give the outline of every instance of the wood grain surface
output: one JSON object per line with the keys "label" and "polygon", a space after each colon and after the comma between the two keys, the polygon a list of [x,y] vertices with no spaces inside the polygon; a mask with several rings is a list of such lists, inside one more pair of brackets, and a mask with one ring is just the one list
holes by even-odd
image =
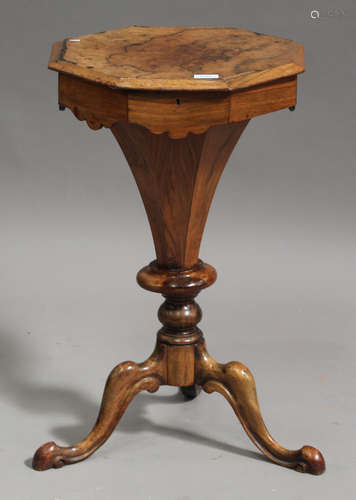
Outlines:
{"label": "wood grain surface", "polygon": [[148,129],[138,125],[119,122],[112,127],[112,131],[122,149],[131,168],[141,195],[151,227],[157,258],[158,266],[169,269],[187,269],[197,264],[201,240],[211,202],[218,182],[229,156],[246,126],[248,121],[211,127],[205,133],[198,135],[190,134],[184,139],[171,139],[167,134],[153,135]]}
{"label": "wood grain surface", "polygon": [[[303,47],[292,40],[230,27],[193,27],[175,26],[165,27],[130,26],[125,28],[70,38],[54,44],[49,63],[49,68],[114,88],[150,90],[185,90],[192,91],[217,90],[228,91],[245,88],[298,74],[304,71]],[[215,79],[194,79],[195,74],[214,74],[219,76]]]}
{"label": "wood grain surface", "polygon": [[231,92],[201,92],[175,91],[161,92],[114,89],[62,73],[59,73],[59,103],[62,108],[69,108],[79,120],[85,120],[90,128],[96,130],[102,127],[111,127],[117,122],[123,121],[144,126],[151,132],[158,134],[168,132],[170,138],[177,139],[185,137],[188,133],[201,134],[213,125],[219,125],[247,120],[253,117],[296,105],[297,87],[297,76],[279,79],[269,83]]}

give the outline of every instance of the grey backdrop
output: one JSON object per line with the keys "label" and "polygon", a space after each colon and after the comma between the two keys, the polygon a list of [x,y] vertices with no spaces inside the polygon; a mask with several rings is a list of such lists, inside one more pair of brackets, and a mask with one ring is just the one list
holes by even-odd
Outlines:
{"label": "grey backdrop", "polygon": [[[356,286],[355,264],[356,242],[355,96],[355,51],[356,5],[350,0],[305,2],[277,1],[202,0],[44,1],[4,1],[1,10],[0,213],[1,254],[0,267],[0,489],[2,496],[16,500],[124,500],[297,499],[351,498],[355,465],[355,369]],[[126,359],[143,360],[151,353],[159,324],[155,314],[162,298],[140,289],[135,282],[136,271],[155,257],[142,202],[123,156],[108,130],[93,132],[68,112],[57,112],[57,77],[46,69],[51,43],[69,36],[134,25],[227,25],[290,38],[305,45],[307,71],[299,79],[298,105],[294,114],[286,110],[253,119],[229,162],[216,193],[201,250],[201,257],[218,268],[218,282],[198,297],[205,313],[202,324],[211,354],[220,361],[241,360],[255,373],[263,415],[273,435],[284,445],[293,448],[309,443],[322,449],[327,462],[327,474],[318,478],[281,468],[260,458],[222,396],[203,394],[192,403],[183,403],[175,388],[163,388],[158,394],[137,396],[108,443],[90,459],[75,466],[39,473],[30,468],[30,456],[41,443],[53,439],[67,445],[83,437],[95,421],[105,380],[113,365]],[[312,9],[319,9],[320,19],[310,19]]]}

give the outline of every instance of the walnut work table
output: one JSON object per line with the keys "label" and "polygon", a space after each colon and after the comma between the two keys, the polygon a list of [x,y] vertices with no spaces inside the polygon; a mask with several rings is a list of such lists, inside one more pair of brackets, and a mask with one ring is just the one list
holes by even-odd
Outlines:
{"label": "walnut work table", "polygon": [[202,387],[208,393],[216,391],[226,398],[253,443],[271,460],[283,466],[317,475],[325,470],[323,455],[310,445],[296,450],[286,449],[273,439],[263,421],[257,400],[254,378],[248,368],[240,362],[218,363],[207,352],[201,330],[197,326],[203,313],[194,299],[200,291],[214,283],[217,273],[212,266],[199,259],[199,249],[208,212],[218,181],[233,149],[251,118],[285,108],[293,109],[296,103],[297,75],[304,71],[303,47],[290,40],[234,28],[216,27],[154,27],[132,26],[126,28],[82,36],[54,43],[48,68],[59,72],[59,109],[69,108],[79,120],[85,120],[91,129],[109,128],[122,149],[134,176],[143,201],[152,232],[156,254],[156,259],[137,273],[138,284],[145,289],[162,294],[165,300],[158,310],[158,317],[163,326],[158,332],[156,346],[152,355],[143,363],[123,362],[112,370],[107,380],[98,417],[93,429],[84,439],[69,447],[62,447],[51,441],[40,447],[34,455],[33,466],[38,471],[73,463],[87,458],[108,439],[133,397],[141,391],[156,392],[162,384],[179,387],[186,398],[195,398]]}

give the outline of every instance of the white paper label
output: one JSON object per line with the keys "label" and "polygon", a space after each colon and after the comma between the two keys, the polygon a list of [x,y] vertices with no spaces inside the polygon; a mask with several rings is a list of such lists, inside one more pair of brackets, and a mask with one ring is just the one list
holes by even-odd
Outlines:
{"label": "white paper label", "polygon": [[217,79],[219,78],[219,74],[194,74],[194,79]]}

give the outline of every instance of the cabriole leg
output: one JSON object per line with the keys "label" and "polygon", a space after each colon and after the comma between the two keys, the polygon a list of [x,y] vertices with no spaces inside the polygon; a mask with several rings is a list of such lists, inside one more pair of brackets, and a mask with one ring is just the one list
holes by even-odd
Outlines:
{"label": "cabriole leg", "polygon": [[116,366],[109,375],[106,384],[98,417],[93,429],[86,438],[71,446],[65,447],[58,446],[55,442],[48,442],[41,446],[36,452],[33,459],[33,468],[37,470],[45,470],[53,467],[57,468],[83,460],[96,451],[109,438],[129,404],[136,394],[145,390],[152,392],[157,391],[163,381],[163,366],[161,349],[157,347],[151,357],[145,362],[138,364],[130,361],[124,362]]}
{"label": "cabriole leg", "polygon": [[280,465],[316,475],[322,474],[325,469],[324,459],[320,451],[310,446],[304,446],[297,450],[288,450],[275,441],[265,426],[258,403],[254,378],[246,366],[238,362],[230,362],[226,364],[218,363],[210,357],[205,348],[204,344],[199,344],[197,348],[197,381],[207,393],[218,392],[227,399],[246,432],[254,444],[270,459]]}

